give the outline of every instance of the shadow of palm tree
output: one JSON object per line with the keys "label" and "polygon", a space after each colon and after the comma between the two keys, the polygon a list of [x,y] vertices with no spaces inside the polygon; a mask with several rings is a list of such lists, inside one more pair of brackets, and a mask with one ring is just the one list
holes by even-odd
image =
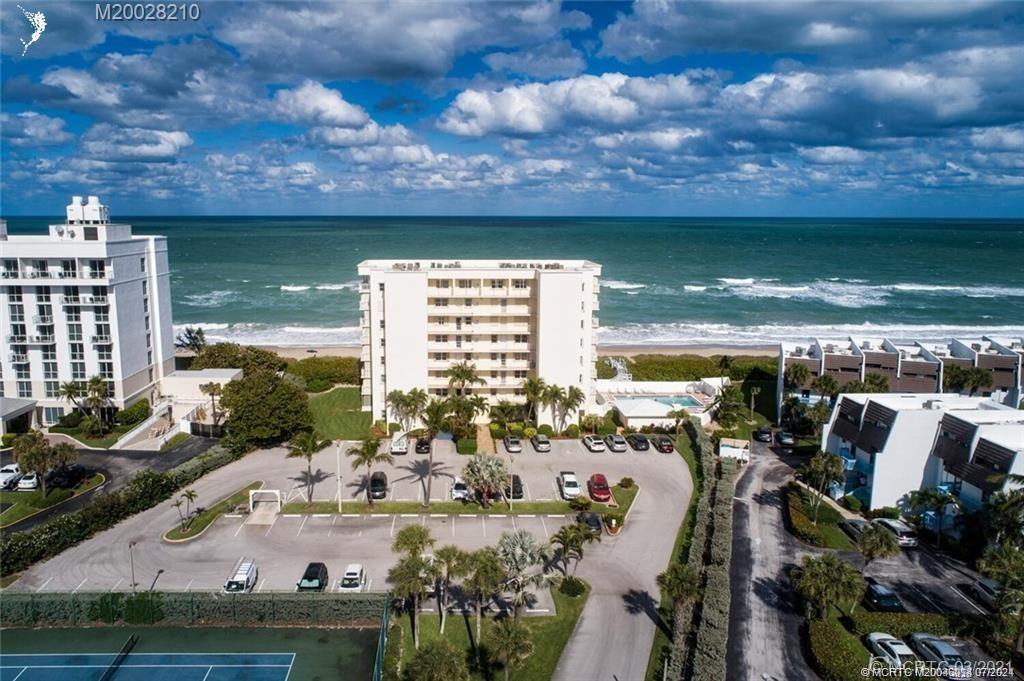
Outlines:
{"label": "shadow of palm tree", "polygon": [[[294,481],[305,490],[308,489],[312,492],[315,487],[315,485],[328,479],[335,476],[335,473],[318,468],[311,473],[304,469],[297,476],[287,478]],[[308,503],[312,499],[307,499]]]}
{"label": "shadow of palm tree", "polygon": [[642,590],[631,589],[622,596],[627,612],[634,615],[639,615],[644,614],[667,636],[671,637],[671,631],[669,627],[662,617],[658,609],[658,604],[648,591]]}
{"label": "shadow of palm tree", "polygon": [[397,467],[410,473],[396,480],[409,480],[413,479],[418,480],[421,486],[422,498],[426,498],[427,488],[426,482],[429,475],[435,478],[443,475],[454,480],[454,475],[447,472],[449,468],[448,464],[434,460],[432,469],[430,460],[427,458],[413,459]]}

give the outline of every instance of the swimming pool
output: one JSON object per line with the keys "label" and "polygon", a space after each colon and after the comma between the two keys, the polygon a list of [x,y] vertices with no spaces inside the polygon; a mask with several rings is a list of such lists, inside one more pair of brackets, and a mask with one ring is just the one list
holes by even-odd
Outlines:
{"label": "swimming pool", "polygon": [[616,403],[623,405],[648,400],[652,400],[673,408],[699,409],[705,407],[702,403],[691,395],[680,395],[664,396],[652,395],[648,396],[634,395],[629,396],[616,396]]}

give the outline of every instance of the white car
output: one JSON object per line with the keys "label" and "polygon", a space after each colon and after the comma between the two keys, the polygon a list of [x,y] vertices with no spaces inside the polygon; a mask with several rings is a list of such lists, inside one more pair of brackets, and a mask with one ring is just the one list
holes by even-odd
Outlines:
{"label": "white car", "polygon": [[17,484],[17,489],[20,491],[30,491],[38,489],[39,483],[38,475],[34,472],[30,472],[22,477]]}
{"label": "white car", "polygon": [[913,548],[918,546],[918,542],[917,533],[909,526],[900,520],[884,518],[876,519],[873,522],[891,532],[896,538],[900,547],[905,548]]}
{"label": "white car", "polygon": [[407,454],[409,445],[408,438],[406,435],[402,434],[393,438],[390,447],[390,453],[394,455],[402,455]]}
{"label": "white car", "polygon": [[603,441],[598,435],[588,435],[583,438],[583,445],[591,452],[602,452],[606,451],[605,443]]}
{"label": "white car", "polygon": [[890,667],[902,667],[907,664],[911,664],[917,659],[912,650],[902,641],[887,633],[875,632],[867,636],[869,647],[875,658]]}
{"label": "white car", "polygon": [[579,497],[581,494],[581,487],[574,473],[570,471],[562,471],[559,476],[559,484],[561,493],[564,499],[569,500]]}
{"label": "white car", "polygon": [[0,489],[9,489],[14,487],[22,477],[20,466],[15,463],[3,466],[0,470]]}
{"label": "white car", "polygon": [[470,500],[470,489],[463,479],[459,477],[455,477],[451,486],[451,499],[454,501],[466,501]]}
{"label": "white car", "polygon": [[346,566],[344,573],[338,587],[339,592],[358,592],[362,590],[366,583],[366,577],[363,565],[354,563]]}

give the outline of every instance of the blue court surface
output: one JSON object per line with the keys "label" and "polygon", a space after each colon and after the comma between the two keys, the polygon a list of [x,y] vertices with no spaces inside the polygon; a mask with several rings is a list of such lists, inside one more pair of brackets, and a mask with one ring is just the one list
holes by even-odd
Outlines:
{"label": "blue court surface", "polygon": [[[130,653],[111,676],[111,681],[287,681],[296,656],[291,653],[233,653],[221,654],[199,653]],[[99,681],[118,653],[101,654],[0,654],[0,681]]]}

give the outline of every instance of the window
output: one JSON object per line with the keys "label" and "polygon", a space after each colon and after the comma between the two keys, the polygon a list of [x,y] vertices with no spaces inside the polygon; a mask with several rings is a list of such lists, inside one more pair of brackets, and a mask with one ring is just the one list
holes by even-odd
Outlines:
{"label": "window", "polygon": [[465,279],[459,279],[458,282],[458,288],[463,289],[473,288],[473,284],[471,280]]}
{"label": "window", "polygon": [[68,322],[81,322],[81,309],[76,307],[69,307],[66,313],[66,317]]}
{"label": "window", "polygon": [[151,333],[146,333],[146,347],[148,348],[152,347],[151,337]]}
{"label": "window", "polygon": [[48,345],[43,347],[42,357],[44,361],[56,361],[56,347],[53,345]]}
{"label": "window", "polygon": [[17,381],[17,389],[18,397],[25,398],[31,397],[31,383],[27,381]]}
{"label": "window", "polygon": [[382,338],[380,340],[380,345],[382,348],[385,347],[385,340],[386,339]]}
{"label": "window", "polygon": [[142,292],[143,296],[147,296],[148,294],[148,282],[144,280],[140,283],[142,283]]}
{"label": "window", "polygon": [[514,336],[514,343],[528,343],[528,335],[518,334]]}
{"label": "window", "polygon": [[15,370],[16,378],[21,379],[30,379],[30,365],[26,363],[15,365]]}
{"label": "window", "polygon": [[24,309],[22,305],[13,304],[9,306],[10,320],[13,324],[13,322],[24,322]]}
{"label": "window", "polygon": [[154,372],[151,366],[148,370],[148,382],[151,383],[154,381]]}
{"label": "window", "polygon": [[36,293],[37,301],[41,301],[48,302],[51,300],[51,292],[50,287],[46,286],[36,288]]}
{"label": "window", "polygon": [[84,359],[84,345],[81,343],[69,343],[70,356],[71,360],[76,361],[80,361]]}
{"label": "window", "polygon": [[514,377],[518,379],[525,379],[527,376],[527,371],[523,370],[516,370],[514,373]]}
{"label": "window", "polygon": [[22,290],[20,286],[8,287],[8,296],[10,302],[22,302]]}
{"label": "window", "polygon": [[146,261],[145,257],[140,257],[140,271],[144,273],[146,270]]}
{"label": "window", "polygon": [[103,307],[99,307],[95,309],[95,322],[109,322],[109,307],[105,306]]}
{"label": "window", "polygon": [[45,381],[44,384],[45,396],[48,398],[55,398],[59,396],[59,383],[56,381]]}
{"label": "window", "polygon": [[147,364],[152,365],[153,361],[153,354],[151,350],[147,352]]}
{"label": "window", "polygon": [[54,380],[58,378],[57,366],[57,362],[43,362],[43,371],[44,379]]}
{"label": "window", "polygon": [[77,266],[75,260],[63,260],[61,263],[61,278],[73,278],[77,276]]}
{"label": "window", "polygon": [[86,377],[85,362],[72,362],[71,366],[72,374],[72,380],[77,381],[84,381]]}
{"label": "window", "polygon": [[43,421],[44,425],[51,425],[56,423],[64,414],[64,409],[60,407],[44,407],[43,412]]}
{"label": "window", "polygon": [[490,288],[494,289],[498,289],[505,288],[505,280],[490,280]]}
{"label": "window", "polygon": [[496,334],[492,334],[491,337],[491,343],[497,343],[498,341],[498,337]]}
{"label": "window", "polygon": [[513,281],[513,287],[516,289],[526,289],[528,286],[528,280],[517,279]]}
{"label": "window", "polygon": [[379,323],[379,328],[383,330],[385,327],[385,320],[381,319]]}
{"label": "window", "polygon": [[99,374],[102,378],[109,379],[113,378],[113,362],[99,362]]}
{"label": "window", "polygon": [[143,308],[144,314],[148,314],[149,312],[149,307],[148,298],[143,298]]}
{"label": "window", "polygon": [[89,241],[98,241],[98,228],[86,226],[83,231],[84,240]]}
{"label": "window", "polygon": [[446,307],[449,303],[448,299],[435,299],[435,306],[442,307]]}
{"label": "window", "polygon": [[384,292],[385,288],[385,286],[383,282],[379,283],[379,290],[382,294]]}
{"label": "window", "polygon": [[108,361],[112,360],[112,351],[110,345],[106,345],[98,348],[97,356],[99,360],[103,360]]}

